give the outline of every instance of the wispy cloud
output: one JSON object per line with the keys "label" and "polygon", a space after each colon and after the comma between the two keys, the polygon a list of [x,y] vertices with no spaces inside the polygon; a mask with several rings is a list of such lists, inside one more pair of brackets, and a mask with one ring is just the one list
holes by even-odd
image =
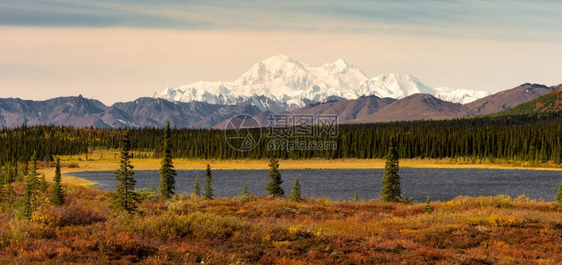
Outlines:
{"label": "wispy cloud", "polygon": [[462,1],[364,1],[360,0],[346,1],[323,0],[279,1],[209,1],[140,1],[136,0],[108,1],[30,0],[28,1],[2,1],[0,12],[0,25],[38,26],[123,27],[205,30],[279,31],[380,33],[406,35],[424,35],[453,37],[530,40],[537,41],[562,41],[562,1],[480,1],[476,0]]}

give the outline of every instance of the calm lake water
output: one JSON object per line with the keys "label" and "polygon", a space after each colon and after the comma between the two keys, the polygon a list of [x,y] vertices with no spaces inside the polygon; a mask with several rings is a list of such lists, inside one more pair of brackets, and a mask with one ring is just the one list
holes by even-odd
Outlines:
{"label": "calm lake water", "polygon": [[[555,200],[558,187],[562,177],[562,171],[510,170],[488,169],[446,169],[408,168],[400,168],[403,197],[412,197],[417,201],[424,201],[428,195],[433,201],[446,201],[460,195],[479,196],[487,196],[505,194],[515,197],[523,194],[534,199]],[[288,196],[296,177],[300,182],[302,195],[308,197],[323,197],[335,200],[342,199],[351,201],[356,191],[360,199],[370,199],[380,197],[381,184],[384,169],[328,169],[326,170],[280,170],[284,182],[282,186]],[[237,196],[241,194],[244,185],[247,185],[249,193],[261,195],[265,194],[264,188],[268,181],[267,170],[213,170],[213,189],[216,197]],[[205,170],[179,170],[176,179],[176,192],[183,194],[192,192],[195,181],[195,176],[199,175],[200,185],[203,190],[205,179]],[[99,183],[96,188],[107,190],[113,190],[116,184],[112,171],[103,172],[88,172],[72,173],[72,175]],[[159,171],[135,171],[135,178],[137,182],[137,188],[150,188],[153,184],[158,188],[159,176]]]}

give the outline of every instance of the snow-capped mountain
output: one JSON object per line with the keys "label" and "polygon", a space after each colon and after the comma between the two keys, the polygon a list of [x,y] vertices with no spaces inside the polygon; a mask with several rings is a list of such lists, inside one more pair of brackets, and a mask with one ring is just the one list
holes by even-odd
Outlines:
{"label": "snow-capped mountain", "polygon": [[452,89],[448,87],[438,87],[433,89],[437,92],[435,96],[440,99],[451,102],[456,103],[466,104],[485,97],[491,94],[486,91],[478,90],[456,89]]}
{"label": "snow-capped mountain", "polygon": [[169,87],[163,91],[154,93],[153,97],[162,98],[172,101],[186,102],[199,101],[214,104],[237,104],[251,100],[259,109],[276,111],[271,106],[277,108],[293,109],[301,107],[310,102],[324,102],[330,99],[338,98],[345,99],[355,99],[361,96],[374,95],[380,97],[389,97],[397,99],[418,93],[426,93],[447,101],[458,103],[467,103],[489,95],[487,91],[465,90],[455,90],[443,87],[435,88],[428,87],[414,77],[406,74],[386,74],[370,78],[358,69],[341,59],[318,66],[312,66],[292,59],[284,55],[277,55],[257,63],[235,81],[231,82],[200,82],[175,88]]}

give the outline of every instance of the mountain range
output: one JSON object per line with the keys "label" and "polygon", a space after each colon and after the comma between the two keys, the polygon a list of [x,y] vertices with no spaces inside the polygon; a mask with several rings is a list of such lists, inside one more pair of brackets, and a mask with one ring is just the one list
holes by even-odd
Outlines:
{"label": "mountain range", "polygon": [[509,109],[505,111],[499,112],[498,115],[512,115],[525,114],[542,113],[555,112],[562,111],[562,85],[558,85],[556,89],[552,92],[540,97],[530,101]]}
{"label": "mountain range", "polygon": [[[263,95],[255,95],[236,104],[214,104],[196,101],[186,102],[174,102],[159,98],[140,98],[130,102],[116,103],[108,107],[99,101],[82,97],[62,97],[41,101],[25,100],[14,98],[0,99],[0,127],[9,127],[44,125],[53,125],[83,127],[113,128],[132,127],[163,127],[168,120],[175,127],[208,128],[214,127],[224,129],[227,120],[241,114],[252,116],[264,126],[268,125],[267,118],[270,113],[297,114],[337,114],[339,123],[360,123],[411,120],[456,118],[496,113],[513,108],[526,102],[535,102],[532,109],[542,110],[546,104],[554,104],[548,110],[560,110],[560,85],[549,87],[544,85],[527,83],[509,90],[503,91],[466,104],[455,103],[440,99],[430,94],[414,94],[398,99],[373,95],[363,96],[353,99],[328,98],[326,102],[311,102],[300,108],[287,110],[280,104]],[[275,108],[263,109],[264,103]],[[543,95],[548,98],[541,102]]]}
{"label": "mountain range", "polygon": [[[174,88],[169,87],[160,92],[155,92],[153,97],[178,102],[204,102],[212,104],[239,104],[252,99],[255,105],[264,111],[268,110],[274,112],[297,109],[316,102],[324,102],[336,99],[355,99],[362,96],[369,96],[373,95],[382,98],[390,98],[399,99],[419,93],[429,94],[443,100],[462,104],[474,101],[489,95],[487,91],[455,89],[444,87],[431,88],[412,76],[405,74],[385,74],[370,78],[357,68],[341,59],[318,66],[313,66],[292,59],[284,55],[277,55],[257,63],[236,80],[232,82],[199,82]],[[260,101],[260,96],[264,97],[265,101]]]}

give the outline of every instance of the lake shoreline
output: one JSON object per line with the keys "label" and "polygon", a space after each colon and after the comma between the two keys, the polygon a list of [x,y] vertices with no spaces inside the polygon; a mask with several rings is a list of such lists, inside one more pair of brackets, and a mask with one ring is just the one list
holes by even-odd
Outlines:
{"label": "lake shoreline", "polygon": [[[320,159],[288,160],[280,159],[280,170],[286,169],[297,170],[330,169],[384,169],[385,159],[336,159],[332,160]],[[400,168],[429,168],[464,169],[490,169],[513,170],[556,171],[562,171],[562,167],[526,167],[518,165],[501,164],[497,164],[486,162],[475,163],[455,162],[448,159],[400,159]],[[117,160],[88,160],[77,157],[62,157],[62,162],[63,166],[62,171],[65,175],[62,182],[67,185],[74,185],[90,187],[95,187],[97,183],[71,175],[70,173],[93,171],[109,171],[117,169],[119,165]],[[174,165],[176,170],[204,170],[209,163],[213,170],[268,170],[268,160],[264,159],[219,160],[213,159],[208,160],[200,159],[174,159]],[[160,169],[160,159],[132,159],[132,163],[135,171],[156,170]],[[46,175],[49,181],[54,174],[54,168],[44,168],[40,171]],[[67,166],[72,164],[72,168]]]}
{"label": "lake shoreline", "polygon": [[[503,194],[513,197],[525,195],[533,199],[554,200],[557,185],[561,180],[559,171],[533,171],[489,169],[413,168],[405,167],[400,170],[402,191],[405,197],[411,197],[417,201],[425,201],[428,195],[432,200],[446,201],[459,196],[492,196]],[[380,198],[381,183],[384,173],[384,169],[315,169],[311,170],[293,169],[280,170],[283,181],[281,185],[287,194],[295,180],[299,178],[302,189],[301,196],[327,198],[331,200],[352,200],[355,192],[362,198]],[[250,194],[265,195],[264,189],[268,181],[266,168],[259,170],[213,170],[213,188],[217,197],[232,197],[239,196],[242,191],[243,186],[247,185],[247,189]],[[97,189],[108,190],[113,190],[117,184],[113,176],[113,171],[91,171],[78,173],[67,173],[74,176],[98,183]],[[196,175],[201,179],[205,176],[205,171],[201,169],[195,170],[178,170],[176,178],[176,192],[180,194],[192,193]],[[140,170],[135,172],[136,188],[141,189],[150,189],[159,185],[159,170]]]}

